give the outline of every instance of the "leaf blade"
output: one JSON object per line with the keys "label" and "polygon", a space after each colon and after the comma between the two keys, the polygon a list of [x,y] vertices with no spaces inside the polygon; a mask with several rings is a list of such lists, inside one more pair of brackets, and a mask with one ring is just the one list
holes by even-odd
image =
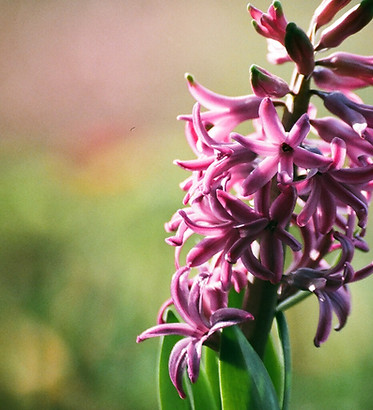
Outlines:
{"label": "leaf blade", "polygon": [[276,410],[280,409],[276,393],[269,375],[264,365],[250,344],[237,326],[223,329],[220,359],[220,373],[222,404],[222,410],[228,410],[245,409]]}

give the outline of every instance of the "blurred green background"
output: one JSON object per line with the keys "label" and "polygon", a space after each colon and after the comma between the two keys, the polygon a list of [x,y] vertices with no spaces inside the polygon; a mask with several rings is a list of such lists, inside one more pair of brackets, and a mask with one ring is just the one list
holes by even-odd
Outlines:
{"label": "blurred green background", "polygon": [[[136,346],[136,335],[154,323],[158,308],[169,295],[169,284],[173,269],[173,250],[164,243],[163,224],[181,204],[182,193],[177,186],[187,174],[172,165],[173,158],[192,158],[183,136],[183,125],[175,120],[177,114],[190,112],[193,102],[187,91],[183,77],[185,71],[192,72],[201,83],[218,92],[233,95],[250,93],[248,69],[252,62],[271,69],[265,58],[267,43],[252,30],[244,1],[98,0],[62,1],[0,1],[0,132],[0,267],[0,409],[100,409],[150,410],[157,407],[156,385],[157,339]],[[294,372],[292,409],[372,409],[373,339],[372,296],[373,280],[352,285],[353,311],[347,327],[340,333],[333,332],[328,342],[319,349],[312,347],[318,312],[317,301],[311,299],[289,312]],[[282,1],[287,17],[306,29],[312,12],[319,1]],[[345,42],[345,49],[371,55],[372,27]],[[371,254],[356,254],[356,267],[371,261]],[[273,72],[289,80],[289,66],[272,68]],[[253,4],[266,10],[269,2],[258,0]],[[365,93],[366,102],[372,104],[371,94]]]}

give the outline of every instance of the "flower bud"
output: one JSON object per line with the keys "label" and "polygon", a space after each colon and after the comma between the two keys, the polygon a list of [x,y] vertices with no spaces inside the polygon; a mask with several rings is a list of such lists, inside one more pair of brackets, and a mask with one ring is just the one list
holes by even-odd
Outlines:
{"label": "flower bud", "polygon": [[278,41],[282,44],[284,44],[285,30],[287,25],[287,21],[284,15],[282,7],[280,1],[274,1],[269,8],[267,13],[264,13],[250,4],[248,6],[248,10],[250,14],[253,19],[253,25],[256,31],[261,35],[267,38],[271,38]]}
{"label": "flower bud", "polygon": [[307,76],[311,74],[314,68],[315,63],[314,60],[314,52],[312,44],[309,39],[305,32],[301,29],[294,23],[289,23],[286,28],[285,42],[285,46],[288,53],[290,57],[295,63],[297,67],[298,72],[303,75]]}
{"label": "flower bud", "polygon": [[250,69],[250,76],[251,84],[254,94],[259,97],[267,97],[280,98],[284,96],[290,92],[288,85],[284,80],[279,77],[272,74],[266,70],[256,65],[252,65]]}
{"label": "flower bud", "polygon": [[362,56],[344,52],[337,52],[332,54],[328,57],[317,61],[316,64],[322,66],[329,68],[337,75],[342,76],[348,76],[356,78],[365,81],[369,84],[373,84],[373,56]]}
{"label": "flower bud", "polygon": [[313,72],[312,76],[315,82],[318,87],[324,90],[330,91],[339,90],[347,93],[351,90],[367,87],[369,83],[358,77],[342,76],[337,75],[334,71],[327,68],[321,67],[316,67]]}
{"label": "flower bud", "polygon": [[340,10],[348,4],[352,0],[324,0],[320,5],[315,11],[313,17],[313,21],[315,24],[315,28],[316,30],[322,26],[330,22],[338,12]]}
{"label": "flower bud", "polygon": [[333,24],[327,28],[322,32],[319,44],[316,46],[315,50],[318,51],[324,49],[338,46],[348,37],[359,31],[369,23],[373,17],[373,0],[364,0],[358,5],[357,5],[345,14]]}

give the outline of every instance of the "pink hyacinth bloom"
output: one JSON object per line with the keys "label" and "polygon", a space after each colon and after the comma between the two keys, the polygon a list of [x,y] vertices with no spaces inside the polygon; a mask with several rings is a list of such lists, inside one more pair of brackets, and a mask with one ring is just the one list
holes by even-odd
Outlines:
{"label": "pink hyacinth bloom", "polygon": [[266,13],[264,13],[250,4],[249,5],[248,10],[250,14],[253,19],[253,25],[256,31],[261,35],[265,37],[273,39],[279,42],[284,45],[285,31],[288,23],[284,15],[282,7],[279,1],[274,1]]}
{"label": "pink hyacinth bloom", "polygon": [[333,312],[338,316],[339,324],[334,330],[341,330],[344,326],[350,313],[350,294],[346,284],[365,278],[373,273],[373,263],[366,266],[355,273],[350,263],[354,253],[354,247],[351,239],[335,231],[333,236],[341,245],[341,254],[337,263],[333,266],[326,269],[320,269],[304,267],[298,269],[287,276],[285,282],[298,289],[312,292],[317,296],[319,303],[319,320],[314,342],[315,346],[319,347],[321,343],[326,341],[332,329],[332,318]]}
{"label": "pink hyacinth bloom", "polygon": [[[254,95],[248,95],[237,97],[228,97],[213,92],[200,84],[189,74],[186,75],[188,88],[190,93],[201,106],[205,107],[208,111],[201,113],[202,121],[206,128],[210,129],[210,135],[220,142],[225,142],[229,141],[229,134],[236,126],[245,121],[253,119],[258,117],[258,109],[262,99]],[[182,115],[177,117],[180,120],[193,121],[192,115]]]}
{"label": "pink hyacinth bloom", "polygon": [[259,110],[264,132],[266,138],[264,141],[251,139],[236,133],[232,133],[232,138],[247,148],[252,152],[264,157],[264,158],[253,171],[244,181],[242,185],[244,195],[247,196],[255,192],[266,184],[277,174],[278,183],[287,184],[293,180],[293,174],[294,164],[306,169],[323,169],[329,166],[331,161],[327,158],[309,151],[301,146],[303,141],[309,132],[310,126],[307,114],[301,116],[289,132],[285,132],[272,101],[268,98],[264,98],[262,102]]}
{"label": "pink hyacinth bloom", "polygon": [[284,250],[284,245],[289,246],[293,252],[299,252],[302,246],[286,229],[292,215],[296,202],[296,193],[294,188],[290,186],[283,188],[279,196],[270,204],[271,188],[271,184],[269,183],[255,193],[254,200],[256,211],[262,214],[268,218],[269,222],[266,227],[262,230],[258,236],[258,240],[260,243],[259,254],[259,258],[255,257],[250,247],[242,256],[241,260],[251,274],[262,279],[269,280],[273,283],[279,283],[283,274]]}
{"label": "pink hyacinth bloom", "polygon": [[183,373],[187,367],[189,379],[193,383],[197,381],[199,370],[203,343],[218,344],[213,340],[221,329],[254,319],[252,315],[244,310],[223,306],[213,311],[206,312],[204,308],[206,302],[210,307],[218,305],[215,301],[208,301],[204,299],[216,296],[220,298],[219,292],[215,293],[208,292],[208,297],[205,292],[210,276],[207,272],[203,272],[196,276],[190,286],[188,280],[189,268],[180,268],[174,275],[171,284],[171,298],[176,309],[185,323],[163,323],[148,329],[137,337],[138,343],[149,338],[161,336],[174,335],[184,336],[172,349],[169,360],[169,369],[170,377],[181,398],[186,398],[182,383]]}
{"label": "pink hyacinth bloom", "polygon": [[335,135],[336,135],[344,141],[346,145],[346,152],[353,166],[361,166],[361,156],[373,156],[373,147],[370,143],[363,139],[347,124],[338,118],[330,117],[326,117],[324,118],[313,119],[309,121],[320,137],[327,142],[331,143]]}
{"label": "pink hyacinth bloom", "polygon": [[373,4],[371,0],[363,0],[362,2],[351,9],[333,24],[324,30],[321,34],[320,41],[314,50],[319,51],[328,48],[339,46],[345,39],[359,31],[369,23],[373,17]]}
{"label": "pink hyacinth bloom", "polygon": [[300,227],[306,225],[311,218],[316,218],[319,231],[324,234],[328,233],[332,228],[335,222],[337,214],[337,206],[343,207],[350,206],[355,212],[359,219],[359,226],[363,228],[366,226],[368,209],[367,201],[361,190],[373,179],[373,166],[367,166],[342,169],[345,159],[346,145],[343,140],[335,137],[332,142],[332,152],[333,162],[327,171],[323,172],[318,172],[302,181],[296,184],[300,198],[304,199],[305,203],[297,218],[297,223]]}

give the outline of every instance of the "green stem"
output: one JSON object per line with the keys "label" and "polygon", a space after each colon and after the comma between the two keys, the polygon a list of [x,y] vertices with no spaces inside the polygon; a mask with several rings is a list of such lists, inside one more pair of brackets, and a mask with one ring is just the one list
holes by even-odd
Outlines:
{"label": "green stem", "polygon": [[254,315],[255,320],[246,322],[242,327],[243,333],[259,356],[259,357],[263,358],[266,344],[269,333],[270,332],[276,311],[277,299],[277,292],[278,286],[258,278],[254,278],[254,282],[248,288],[247,293],[245,296],[245,304],[244,308]]}

